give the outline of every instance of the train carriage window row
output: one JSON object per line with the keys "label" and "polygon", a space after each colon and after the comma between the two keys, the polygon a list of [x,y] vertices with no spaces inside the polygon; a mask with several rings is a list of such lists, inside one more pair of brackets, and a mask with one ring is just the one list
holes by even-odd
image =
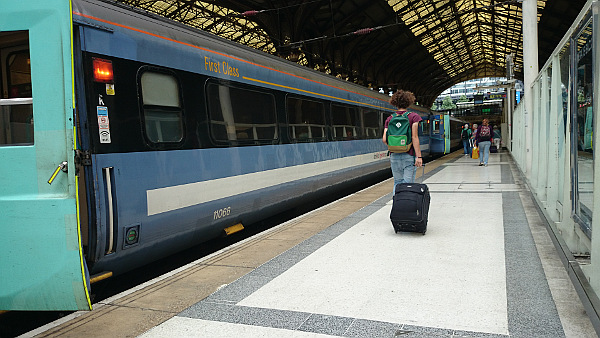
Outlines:
{"label": "train carriage window row", "polygon": [[[195,75],[176,74],[170,70],[152,66],[141,66],[139,72],[138,82],[140,97],[143,133],[150,147],[165,145],[169,148],[194,148],[187,139],[186,133],[199,133],[195,137],[202,141],[197,145],[203,148],[212,146],[235,146],[303,142],[317,142],[365,139],[380,139],[382,131],[382,122],[388,114],[374,108],[359,107],[293,94],[287,95],[283,93],[253,86],[209,78],[203,85]],[[206,114],[195,105],[186,107],[182,88],[190,87],[192,91],[199,93],[192,88],[198,85],[204,86],[203,95],[192,99],[188,97],[187,101],[200,101],[206,108]],[[199,123],[206,125],[206,129],[195,126]],[[184,112],[190,114],[187,122]],[[196,115],[207,115],[206,119]],[[186,128],[186,122],[192,126]]]}

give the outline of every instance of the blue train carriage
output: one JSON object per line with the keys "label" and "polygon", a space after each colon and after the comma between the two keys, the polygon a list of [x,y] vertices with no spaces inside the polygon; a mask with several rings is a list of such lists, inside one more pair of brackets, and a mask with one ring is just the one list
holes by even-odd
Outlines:
{"label": "blue train carriage", "polygon": [[461,129],[465,122],[456,118],[451,116],[447,112],[436,115],[432,115],[431,146],[431,152],[434,154],[447,154],[461,147]]}
{"label": "blue train carriage", "polygon": [[379,174],[389,173],[389,161],[382,137],[383,113],[393,111],[388,97],[280,59],[117,3],[98,0],[30,0],[26,5],[13,0],[0,0],[0,45],[2,88],[0,124],[1,187],[0,194],[0,310],[66,310],[91,309],[88,271],[92,280],[123,272],[252,223],[302,203]]}
{"label": "blue train carriage", "polygon": [[419,127],[419,139],[422,157],[427,157],[431,155],[431,121],[432,115],[430,109],[418,105],[414,105],[409,108],[409,111],[416,112],[421,116],[422,120]]}

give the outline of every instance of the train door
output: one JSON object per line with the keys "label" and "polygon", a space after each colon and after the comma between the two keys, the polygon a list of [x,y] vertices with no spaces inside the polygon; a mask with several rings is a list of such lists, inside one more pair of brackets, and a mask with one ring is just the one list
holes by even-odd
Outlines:
{"label": "train door", "polygon": [[74,158],[73,96],[71,42],[71,16],[70,1],[58,0],[32,0],[28,1],[0,0],[0,89],[0,243],[0,310],[76,310],[91,309],[81,245],[78,220],[77,191]]}
{"label": "train door", "polygon": [[451,127],[450,118],[449,114],[444,114],[443,116],[444,138],[444,154],[445,154],[449,153],[451,148],[450,141],[452,132]]}

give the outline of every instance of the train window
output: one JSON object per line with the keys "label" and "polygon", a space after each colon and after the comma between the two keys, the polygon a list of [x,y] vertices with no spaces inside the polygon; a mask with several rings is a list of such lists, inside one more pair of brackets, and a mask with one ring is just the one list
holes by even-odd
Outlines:
{"label": "train window", "polygon": [[177,80],[173,75],[161,72],[148,71],[144,71],[140,78],[140,84],[142,97],[145,132],[148,139],[153,143],[175,143],[180,142],[183,138],[183,111],[180,96],[179,84]]}
{"label": "train window", "polygon": [[295,97],[288,96],[286,101],[288,122],[289,126],[290,138],[296,141],[326,141],[325,105],[321,102]]}
{"label": "train window", "polygon": [[217,141],[226,141],[231,142],[236,141],[247,142],[266,141],[270,143],[278,139],[275,101],[272,94],[215,83],[208,83],[207,92],[212,137]]}
{"label": "train window", "polygon": [[19,98],[32,97],[31,74],[29,52],[29,50],[21,50],[23,51],[14,52],[9,54],[6,61],[7,75],[8,98]]}
{"label": "train window", "polygon": [[2,92],[0,99],[0,145],[30,145],[34,143],[34,130],[33,115],[31,73],[29,50],[29,39],[27,31],[18,31],[14,32],[0,32],[0,85]]}
{"label": "train window", "polygon": [[424,119],[420,122],[421,130],[423,135],[429,135],[430,133],[430,120],[426,119]]}
{"label": "train window", "polygon": [[331,109],[333,133],[333,140],[348,140],[360,138],[362,134],[360,126],[360,121],[357,108],[332,104]]}
{"label": "train window", "polygon": [[364,131],[363,135],[368,139],[376,139],[381,137],[380,134],[381,123],[380,120],[380,114],[378,111],[370,110],[363,109],[361,113],[362,117],[362,124]]}
{"label": "train window", "polygon": [[433,121],[432,129],[432,133],[435,134],[439,134],[440,132],[440,122],[439,118],[435,118]]}

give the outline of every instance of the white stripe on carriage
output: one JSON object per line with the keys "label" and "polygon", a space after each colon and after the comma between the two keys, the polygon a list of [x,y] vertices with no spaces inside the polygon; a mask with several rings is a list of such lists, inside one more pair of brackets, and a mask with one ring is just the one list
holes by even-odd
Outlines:
{"label": "white stripe on carriage", "polygon": [[237,195],[253,191],[332,172],[388,159],[385,152],[370,153],[294,166],[211,180],[156,189],[147,190],[147,212],[148,216],[154,215]]}

